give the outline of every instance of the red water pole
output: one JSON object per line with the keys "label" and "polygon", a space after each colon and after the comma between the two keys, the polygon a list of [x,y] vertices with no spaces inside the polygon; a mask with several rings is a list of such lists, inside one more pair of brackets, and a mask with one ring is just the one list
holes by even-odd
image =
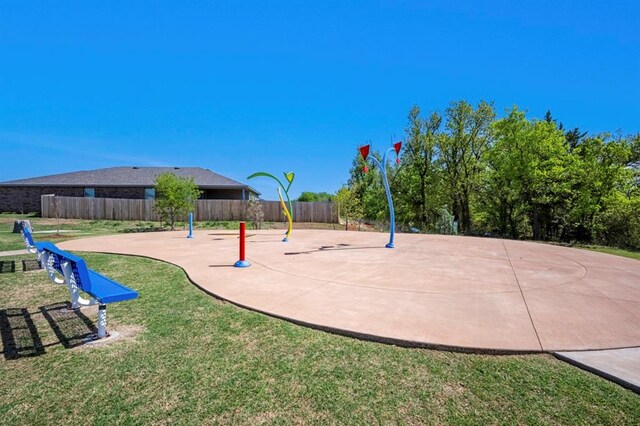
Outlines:
{"label": "red water pole", "polygon": [[244,261],[246,252],[245,247],[246,230],[246,226],[245,222],[241,222],[240,225],[239,249],[239,260]]}
{"label": "red water pole", "polygon": [[251,265],[245,258],[245,244],[246,226],[246,222],[240,222],[239,245],[239,260],[233,265],[236,267],[247,267]]}

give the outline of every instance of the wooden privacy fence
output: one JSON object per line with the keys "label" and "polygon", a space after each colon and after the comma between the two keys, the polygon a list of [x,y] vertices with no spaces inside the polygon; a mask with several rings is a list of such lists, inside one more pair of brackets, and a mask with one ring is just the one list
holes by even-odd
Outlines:
{"label": "wooden privacy fence", "polygon": [[[41,199],[41,209],[42,217],[53,218],[57,217],[64,218],[99,220],[122,220],[159,221],[161,217],[153,211],[155,200],[70,197],[43,195]],[[234,200],[197,200],[194,215],[195,221],[251,220],[247,212],[248,201]],[[293,202],[294,222],[338,223],[337,207],[332,202]],[[275,201],[261,201],[265,222],[282,222],[286,221],[279,202]]]}

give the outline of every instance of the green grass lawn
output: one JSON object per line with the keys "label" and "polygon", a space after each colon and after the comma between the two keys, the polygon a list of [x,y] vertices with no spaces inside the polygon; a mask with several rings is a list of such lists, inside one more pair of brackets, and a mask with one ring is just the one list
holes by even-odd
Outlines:
{"label": "green grass lawn", "polygon": [[599,252],[606,253],[614,255],[621,256],[633,259],[640,260],[640,252],[634,251],[625,250],[612,247],[599,246],[591,245],[587,245],[583,246],[578,246],[576,247],[581,248]]}
{"label": "green grass lawn", "polygon": [[[59,242],[75,238],[91,236],[106,235],[121,232],[125,230],[138,228],[151,225],[150,221],[145,223],[124,221],[106,221],[98,220],[94,221],[67,219],[61,219],[59,222],[53,219],[2,214],[0,217],[0,251],[11,250],[15,250],[24,248],[24,244],[19,234],[12,234],[14,221],[20,218],[24,218],[30,220],[34,232],[33,236],[36,242],[45,241]],[[53,233],[39,233],[39,231],[53,231]],[[60,229],[61,236],[54,235]]]}
{"label": "green grass lawn", "polygon": [[[143,232],[147,230],[158,230],[162,225],[158,222],[122,221],[92,220],[42,218],[31,216],[5,213],[0,215],[0,251],[5,251],[23,249],[25,245],[19,235],[12,233],[14,221],[20,219],[30,219],[34,233],[33,235],[36,242],[46,241],[59,242],[65,241],[70,239],[104,235],[126,232]],[[239,221],[207,221],[194,223],[195,229],[212,229],[239,230]],[[332,229],[341,227],[333,224],[296,224],[298,229],[309,228]],[[284,228],[284,224],[280,223],[265,222],[261,225],[263,229]],[[188,228],[187,223],[179,222],[175,225],[175,229],[187,232]],[[40,231],[48,231],[48,233],[40,233]],[[53,235],[59,231],[61,235]],[[251,228],[251,222],[246,225]]]}
{"label": "green grass lawn", "polygon": [[[0,357],[0,424],[94,423],[181,424],[223,423],[260,424],[382,424],[637,424],[640,420],[640,397],[610,382],[559,361],[549,355],[517,356],[474,355],[404,348],[356,340],[309,329],[217,301],[194,287],[177,267],[150,259],[111,255],[83,254],[89,266],[139,291],[139,299],[109,306],[109,329],[121,332],[122,339],[102,346],[73,346],[91,330],[80,317],[57,310],[68,297],[67,289],[50,283],[43,272],[0,274],[0,319],[5,343],[9,336],[17,343],[18,351],[2,346],[4,357]],[[94,311],[85,315],[95,322]]]}
{"label": "green grass lawn", "polygon": [[[30,220],[34,232],[33,236],[36,241],[45,241],[60,242],[71,239],[112,234],[126,232],[142,232],[146,230],[157,230],[161,227],[159,222],[121,221],[91,220],[62,219],[58,220],[49,218],[29,217],[25,215],[16,215],[0,214],[0,251],[21,249],[25,247],[19,235],[12,233],[14,220],[25,218]],[[198,229],[238,229],[238,222],[210,222],[197,223]],[[185,224],[181,222],[176,225],[176,229],[186,229]],[[47,231],[47,233],[40,233],[40,231]],[[59,231],[61,235],[54,235]]]}

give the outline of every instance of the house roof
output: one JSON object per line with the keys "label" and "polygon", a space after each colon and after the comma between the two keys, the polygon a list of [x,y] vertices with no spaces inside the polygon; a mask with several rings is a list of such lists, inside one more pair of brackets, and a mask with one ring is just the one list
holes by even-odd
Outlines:
{"label": "house roof", "polygon": [[0,186],[43,186],[122,187],[154,187],[156,177],[160,174],[169,172],[182,177],[192,177],[199,188],[212,189],[247,189],[259,195],[256,190],[245,184],[233,180],[204,168],[196,167],[140,167],[130,166],[128,167],[114,167],[85,171],[81,171],[51,175],[31,178],[0,182]]}

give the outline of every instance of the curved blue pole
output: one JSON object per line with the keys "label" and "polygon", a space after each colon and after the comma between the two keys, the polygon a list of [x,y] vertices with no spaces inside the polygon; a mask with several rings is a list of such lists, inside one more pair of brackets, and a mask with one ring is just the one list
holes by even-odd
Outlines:
{"label": "curved blue pole", "polygon": [[394,148],[390,148],[384,155],[382,161],[382,165],[373,155],[369,156],[380,169],[382,174],[383,182],[387,196],[390,213],[390,239],[389,243],[384,247],[389,248],[394,248],[395,223],[395,219],[394,208],[389,185],[386,172],[386,161],[388,153],[394,151]]}

